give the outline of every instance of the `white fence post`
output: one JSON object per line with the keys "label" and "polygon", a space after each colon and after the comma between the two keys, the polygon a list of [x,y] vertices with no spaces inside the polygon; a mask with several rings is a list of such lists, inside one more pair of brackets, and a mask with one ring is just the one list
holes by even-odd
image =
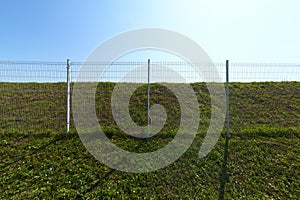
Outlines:
{"label": "white fence post", "polygon": [[147,121],[147,139],[148,139],[150,131],[150,59],[148,59],[148,81],[147,96],[147,114],[148,112]]}
{"label": "white fence post", "polygon": [[229,123],[230,119],[229,121],[229,60],[226,60],[226,136],[228,140],[230,136],[229,129],[230,131]]}
{"label": "white fence post", "polygon": [[67,92],[66,109],[66,135],[68,136],[69,131],[70,127],[70,92],[71,94],[70,89],[70,83],[71,75],[70,73],[71,63],[70,59],[67,59]]}

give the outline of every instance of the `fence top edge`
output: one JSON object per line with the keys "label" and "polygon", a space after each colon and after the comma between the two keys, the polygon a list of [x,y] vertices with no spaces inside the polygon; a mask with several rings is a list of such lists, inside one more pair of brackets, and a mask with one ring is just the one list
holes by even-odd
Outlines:
{"label": "fence top edge", "polygon": [[[300,67],[300,61],[299,63],[269,62],[229,62],[229,66],[234,67],[240,67],[263,66],[268,66],[272,67],[277,66],[282,67],[287,66]],[[148,61],[117,61],[113,62],[107,61],[93,62],[75,61],[71,61],[71,66],[74,65],[128,65],[143,65],[147,64]],[[0,60],[0,64],[10,64],[23,65],[21,64],[28,65],[62,65],[66,66],[67,65],[67,61],[16,61],[4,60]],[[165,60],[167,61],[154,61],[150,63],[154,65],[156,64],[175,65],[206,65],[225,66],[225,62],[221,62],[201,63],[202,62],[196,63],[191,63],[183,61],[171,61]]]}

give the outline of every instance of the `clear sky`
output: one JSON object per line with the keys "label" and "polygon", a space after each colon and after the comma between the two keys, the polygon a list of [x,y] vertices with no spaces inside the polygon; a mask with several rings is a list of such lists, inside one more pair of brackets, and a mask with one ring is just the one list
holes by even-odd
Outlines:
{"label": "clear sky", "polygon": [[243,61],[250,62],[289,62],[300,63],[300,1],[296,0],[173,0],[85,0],[0,0],[0,60],[43,61],[64,61],[69,58],[75,61],[83,61],[95,47],[107,39],[119,33],[133,29],[149,27],[169,29],[184,34],[201,45],[215,62],[221,62],[227,59],[237,62]]}

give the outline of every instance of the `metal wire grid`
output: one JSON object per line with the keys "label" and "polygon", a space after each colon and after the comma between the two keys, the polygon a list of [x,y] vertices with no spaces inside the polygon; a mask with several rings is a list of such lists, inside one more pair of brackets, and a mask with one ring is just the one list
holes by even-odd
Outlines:
{"label": "metal wire grid", "polygon": [[230,104],[230,117],[231,131],[236,134],[237,134],[246,129],[256,129],[260,127],[275,128],[273,127],[288,128],[292,127],[296,128],[300,126],[300,98],[300,64],[266,63],[231,63],[229,72],[230,76],[229,90]]}
{"label": "metal wire grid", "polygon": [[65,117],[66,87],[66,67],[65,63],[55,62],[12,62],[2,61],[0,64],[0,91],[1,95],[0,102],[1,106],[0,113],[0,128],[5,131],[12,129],[20,131],[29,132],[49,131],[50,130],[57,131],[63,129],[65,122]]}
{"label": "metal wire grid", "polygon": [[[14,128],[19,128],[23,130],[38,130],[42,128],[59,130],[65,127],[66,82],[67,72],[65,62],[4,62],[0,62],[1,106],[1,129]],[[230,63],[229,71],[230,101],[230,119],[231,127],[234,131],[238,131],[240,127],[235,127],[235,124],[244,124],[244,127],[250,127],[267,124],[274,124],[293,127],[299,125],[300,111],[295,105],[300,99],[299,85],[300,79],[300,64],[242,63]],[[129,80],[132,82],[143,83],[147,83],[147,61],[143,62],[88,63],[76,62],[72,62],[71,67],[71,79],[73,83],[82,81],[78,78],[78,74],[83,66],[88,67],[89,71],[80,71],[87,77],[104,82],[112,82],[116,83],[122,81],[122,77],[129,75],[123,81],[125,82]],[[195,71],[192,64],[184,62],[152,62],[150,83],[169,82],[177,82],[173,75],[168,69],[159,67],[160,66],[165,66],[185,77],[186,82],[190,83],[210,81],[210,77],[203,77]],[[282,110],[290,104],[295,107],[289,110],[297,109],[290,113],[276,113],[276,109],[269,110],[271,102],[266,99],[258,99],[264,95],[278,96],[276,99],[282,99],[282,102],[276,102],[276,107],[281,106]],[[214,63],[215,67],[217,68],[222,81],[225,82],[225,63]],[[198,62],[197,66],[201,67],[202,72],[210,69],[210,64],[199,64]],[[101,77],[94,77],[95,73],[99,70],[99,66],[105,69]],[[210,93],[204,89],[200,91],[196,91],[200,96],[199,102],[201,103],[201,93]],[[51,105],[42,105],[45,99],[51,99]],[[248,100],[247,104],[241,105],[239,99]],[[55,85],[55,91],[49,90],[50,84]],[[294,89],[290,89],[289,84],[291,82],[296,85]],[[238,85],[238,82],[244,82],[244,87]],[[270,82],[276,82],[271,88]],[[103,93],[109,93],[109,91],[100,91]],[[26,127],[20,127],[26,122]],[[259,108],[259,112],[253,112]]]}

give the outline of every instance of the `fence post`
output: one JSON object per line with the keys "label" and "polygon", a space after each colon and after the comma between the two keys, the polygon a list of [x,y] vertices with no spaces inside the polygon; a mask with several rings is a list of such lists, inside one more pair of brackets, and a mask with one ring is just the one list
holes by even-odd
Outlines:
{"label": "fence post", "polygon": [[148,81],[147,96],[147,115],[148,113],[147,120],[147,138],[148,140],[150,129],[150,59],[148,59]]}
{"label": "fence post", "polygon": [[71,77],[70,74],[71,63],[70,59],[67,59],[67,92],[66,109],[66,135],[68,136],[69,131],[70,127],[70,81]]}
{"label": "fence post", "polygon": [[228,139],[230,136],[229,129],[230,131],[229,123],[230,119],[229,121],[229,60],[226,60],[226,138]]}

